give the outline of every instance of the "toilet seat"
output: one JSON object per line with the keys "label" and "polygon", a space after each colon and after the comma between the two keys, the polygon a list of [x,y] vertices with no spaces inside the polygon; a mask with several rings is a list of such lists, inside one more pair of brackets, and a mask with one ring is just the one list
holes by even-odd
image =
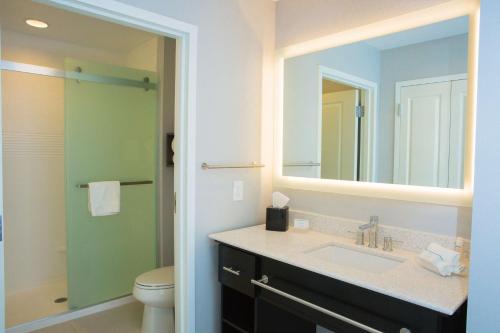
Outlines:
{"label": "toilet seat", "polygon": [[142,274],[137,277],[135,281],[135,287],[146,290],[152,290],[171,289],[175,287],[174,278],[174,266],[167,266],[150,271]]}

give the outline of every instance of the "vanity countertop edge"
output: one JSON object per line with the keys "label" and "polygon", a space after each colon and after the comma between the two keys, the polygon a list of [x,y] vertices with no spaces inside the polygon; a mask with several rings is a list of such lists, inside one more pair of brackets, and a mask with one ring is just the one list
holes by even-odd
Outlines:
{"label": "vanity countertop edge", "polygon": [[[415,260],[416,253],[397,249],[389,254],[406,259],[400,266],[386,272],[380,273],[365,272],[341,265],[334,265],[323,260],[306,256],[306,252],[332,244],[342,245],[353,248],[353,240],[346,238],[322,233],[310,230],[306,231],[298,231],[292,228],[286,232],[267,231],[264,224],[255,226],[210,234],[209,239],[249,252],[307,270],[414,304],[451,316],[467,300],[467,292],[468,280],[466,276],[460,276],[442,277],[421,267]],[[385,255],[381,249],[371,249],[363,248],[364,251],[380,251],[379,255]]]}

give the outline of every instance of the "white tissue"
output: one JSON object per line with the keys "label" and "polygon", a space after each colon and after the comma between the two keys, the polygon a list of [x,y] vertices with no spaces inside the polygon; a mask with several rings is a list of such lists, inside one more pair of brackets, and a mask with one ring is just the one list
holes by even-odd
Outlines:
{"label": "white tissue", "polygon": [[283,194],[279,192],[273,192],[272,197],[272,206],[275,208],[282,208],[286,206],[290,200],[290,199]]}

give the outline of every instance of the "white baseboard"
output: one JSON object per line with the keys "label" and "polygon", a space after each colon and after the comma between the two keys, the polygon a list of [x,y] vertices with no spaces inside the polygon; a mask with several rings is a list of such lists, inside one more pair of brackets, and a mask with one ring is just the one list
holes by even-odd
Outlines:
{"label": "white baseboard", "polygon": [[28,333],[33,331],[69,321],[115,308],[132,303],[136,301],[134,297],[130,295],[93,306],[81,309],[65,312],[61,314],[51,316],[15,326],[7,329],[5,333]]}

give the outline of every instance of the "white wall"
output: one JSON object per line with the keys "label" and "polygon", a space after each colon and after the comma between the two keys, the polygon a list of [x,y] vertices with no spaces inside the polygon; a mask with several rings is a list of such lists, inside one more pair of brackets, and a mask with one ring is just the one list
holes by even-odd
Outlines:
{"label": "white wall", "polygon": [[[370,215],[377,214],[381,216],[381,223],[418,229],[424,231],[450,235],[457,234],[468,238],[470,234],[470,215],[472,211],[468,208],[416,203],[384,199],[375,199],[310,191],[300,191],[285,189],[280,189],[292,199],[290,204],[292,208],[357,219],[367,219]],[[421,9],[444,2],[440,0],[414,0],[400,1],[394,0],[372,1],[367,0],[342,2],[331,0],[313,0],[309,1],[293,0],[280,0],[277,5],[276,45],[282,47],[358,26]]]}
{"label": "white wall", "polygon": [[[65,254],[66,242],[64,208],[64,80],[18,73],[2,72],[4,163],[4,198],[6,285],[7,295],[17,292],[34,288],[46,283],[65,278],[66,272],[66,258]],[[8,53],[8,47],[4,47],[4,53]]]}
{"label": "white wall", "polygon": [[147,41],[135,47],[131,50],[127,52],[125,62],[126,66],[138,69],[142,69],[147,71],[156,72],[158,65],[158,57],[159,37],[153,37]]}
{"label": "white wall", "polygon": [[[264,162],[268,166],[263,169],[219,170],[203,171],[199,167],[196,176],[196,313],[196,331],[206,333],[219,332],[219,286],[217,280],[217,259],[216,244],[207,238],[210,233],[256,224],[263,221],[264,207],[270,203],[272,150],[272,116],[274,33],[274,2],[270,0],[194,0],[190,1],[178,0],[173,1],[155,0],[121,0],[122,2],[197,25],[199,29],[198,48],[196,136],[196,153],[197,167],[203,162],[247,163],[253,160]],[[244,201],[232,202],[232,184],[234,180],[244,180]]]}
{"label": "white wall", "polygon": [[475,190],[473,204],[473,216],[471,266],[470,275],[467,331],[471,333],[490,332],[500,332],[500,304],[499,300],[500,290],[500,269],[497,264],[500,260],[500,252],[498,248],[500,241],[499,195],[500,181],[500,156],[498,152],[500,117],[498,98],[498,88],[500,84],[500,45],[498,41],[500,29],[500,2],[496,0],[481,0],[478,83],[476,137],[475,176]]}
{"label": "white wall", "polygon": [[57,68],[64,69],[64,58],[68,57],[106,63],[121,66],[126,66],[127,62],[127,54],[120,54],[104,50],[98,50],[58,41],[36,37],[35,36],[4,30],[2,33],[2,43],[5,47],[2,53],[2,59],[32,64]]}
{"label": "white wall", "polygon": [[[318,70],[320,65],[378,83],[380,74],[380,53],[378,49],[365,44],[351,44],[285,60],[284,71],[284,123],[283,158],[284,163],[292,163],[312,161],[318,163],[318,152],[321,148],[319,144],[318,134],[320,130],[319,125],[320,110],[319,103],[321,93],[319,83],[319,74]],[[318,167],[285,167],[283,174],[287,176],[318,177]]]}
{"label": "white wall", "polygon": [[470,238],[470,225],[471,213],[469,208],[425,204],[421,203],[372,198],[358,197],[336,194],[310,191],[275,188],[287,195],[291,200],[290,208],[327,215],[367,221],[371,215],[378,215],[382,224],[412,229],[444,235]]}
{"label": "white wall", "polygon": [[280,0],[277,5],[276,25],[276,43],[278,48],[329,34],[363,25],[442,3],[450,0],[370,0],[343,1],[335,0]]}
{"label": "white wall", "polygon": [[456,74],[467,73],[468,49],[468,36],[464,34],[441,39],[382,51],[381,56],[380,103],[379,115],[377,120],[378,124],[377,151],[377,172],[378,182],[393,183],[394,138],[395,82]]}

